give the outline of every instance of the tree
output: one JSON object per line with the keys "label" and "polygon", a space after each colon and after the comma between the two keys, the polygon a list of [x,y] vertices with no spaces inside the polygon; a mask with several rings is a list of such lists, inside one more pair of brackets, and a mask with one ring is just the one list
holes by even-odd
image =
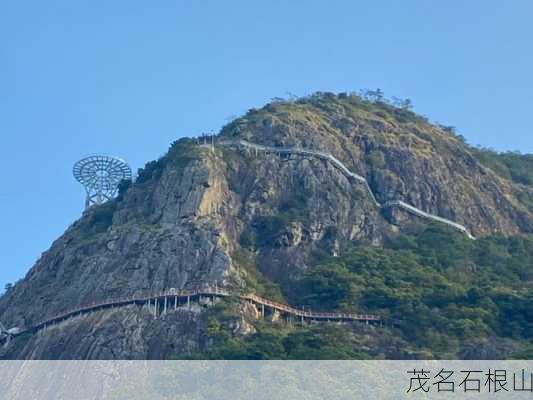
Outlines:
{"label": "tree", "polygon": [[401,108],[408,110],[410,110],[414,107],[413,106],[411,99],[408,98],[403,100]]}
{"label": "tree", "polygon": [[131,185],[132,183],[133,182],[129,179],[124,179],[120,181],[118,187],[118,199],[121,200],[122,200],[124,195]]}
{"label": "tree", "polygon": [[374,102],[379,102],[383,101],[384,97],[384,92],[379,88],[375,89],[377,90],[364,90],[364,98]]}

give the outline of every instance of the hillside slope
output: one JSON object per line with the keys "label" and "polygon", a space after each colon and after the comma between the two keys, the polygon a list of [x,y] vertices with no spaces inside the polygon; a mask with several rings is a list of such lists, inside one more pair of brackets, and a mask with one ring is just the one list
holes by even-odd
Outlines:
{"label": "hillside slope", "polygon": [[[528,235],[533,228],[532,187],[507,178],[480,163],[481,158],[456,135],[432,124],[408,110],[347,95],[318,94],[293,102],[272,103],[232,122],[219,133],[213,149],[189,138],[176,141],[162,159],[147,164],[132,185],[123,185],[118,199],[86,211],[42,256],[25,277],[0,298],[0,319],[6,326],[28,328],[58,313],[95,302],[205,284],[216,284],[238,292],[252,292],[297,306],[365,311],[377,310],[391,319],[402,318],[390,295],[390,304],[365,302],[364,295],[342,298],[347,286],[363,288],[350,280],[356,267],[330,273],[322,268],[333,260],[342,261],[357,249],[387,248],[393,239],[418,232],[428,222],[399,209],[380,209],[364,185],[356,184],[329,161],[311,156],[292,155],[288,156],[225,145],[240,140],[273,147],[296,147],[330,153],[351,171],[365,178],[379,203],[401,200],[426,212],[459,223],[484,242],[486,235]],[[257,310],[244,303],[225,301],[207,309],[199,304],[154,318],[148,306],[130,306],[77,317],[33,334],[19,335],[1,348],[0,358],[161,358],[206,355],[217,358],[217,341],[225,327],[234,339],[258,336],[263,341],[265,329],[258,320]],[[345,335],[346,349],[358,342],[367,351],[338,353],[337,357],[411,357],[434,345],[419,338],[435,328],[430,320],[424,332],[411,335],[401,327],[346,327],[331,333],[327,327],[311,327],[308,334],[322,338],[327,348],[331,336]],[[474,256],[478,245],[462,234],[439,226],[449,240],[465,241],[469,249],[453,267],[455,271],[480,264]],[[340,301],[332,301],[329,287],[324,287],[322,303],[309,295],[310,280],[316,271],[331,275]],[[268,337],[285,332],[285,343],[299,342],[307,329],[282,326]],[[505,283],[513,287],[513,279],[529,281],[529,275],[520,270]],[[443,267],[420,257],[415,261],[430,270]],[[505,334],[487,325],[486,337]],[[512,351],[521,350],[524,344],[512,342]],[[305,351],[298,351],[292,357],[305,357]],[[530,265],[529,255],[525,252],[525,267]],[[476,284],[472,279],[461,290]],[[416,251],[406,242],[404,250]]]}

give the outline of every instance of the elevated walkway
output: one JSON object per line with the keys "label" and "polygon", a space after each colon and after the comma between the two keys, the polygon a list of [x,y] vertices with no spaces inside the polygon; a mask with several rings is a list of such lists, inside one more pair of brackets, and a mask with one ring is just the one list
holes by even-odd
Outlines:
{"label": "elevated walkway", "polygon": [[216,145],[235,147],[242,147],[257,152],[270,153],[282,155],[282,154],[308,156],[318,158],[329,162],[346,176],[350,180],[364,185],[365,188],[376,207],[383,209],[396,207],[416,216],[441,223],[445,224],[467,235],[468,238],[475,240],[475,238],[465,226],[450,220],[424,211],[401,200],[397,200],[389,201],[383,204],[379,203],[368,182],[364,177],[351,171],[339,160],[329,153],[295,147],[275,147],[256,144],[241,139],[232,141],[228,140],[219,141]]}
{"label": "elevated walkway", "polygon": [[[259,307],[263,317],[266,310],[275,311],[284,316],[293,317],[302,323],[309,321],[357,322],[368,324],[375,323],[382,324],[383,320],[380,316],[372,314],[365,314],[334,312],[317,312],[309,310],[303,310],[280,303],[252,294],[232,293],[224,288],[207,288],[178,291],[174,289],[147,296],[137,296],[126,298],[108,300],[98,303],[94,303],[72,309],[48,318],[28,328],[14,330],[8,337],[12,338],[22,335],[36,333],[47,328],[75,318],[91,314],[102,310],[122,308],[133,305],[148,306],[155,317],[166,314],[170,310],[185,306],[189,307],[193,302],[201,303],[203,298],[223,298],[233,296]],[[1,336],[0,342],[4,340]]]}

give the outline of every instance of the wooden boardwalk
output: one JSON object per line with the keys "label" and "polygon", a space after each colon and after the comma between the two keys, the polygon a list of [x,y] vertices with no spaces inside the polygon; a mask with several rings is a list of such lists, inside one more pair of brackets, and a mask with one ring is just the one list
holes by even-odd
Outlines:
{"label": "wooden boardwalk", "polygon": [[108,309],[114,309],[133,305],[148,306],[155,317],[184,306],[189,306],[194,302],[201,302],[203,298],[211,300],[217,298],[234,297],[252,304],[259,308],[261,316],[264,317],[265,311],[278,312],[281,316],[292,317],[301,322],[312,321],[353,322],[359,322],[367,324],[382,324],[383,320],[379,315],[335,312],[317,312],[309,310],[303,310],[280,303],[252,294],[234,294],[224,289],[218,288],[202,288],[204,289],[184,290],[177,291],[173,289],[160,293],[147,296],[138,296],[109,300],[98,303],[94,303],[66,311],[46,319],[32,326],[10,335],[14,337],[29,333],[35,333],[46,328],[77,317]]}

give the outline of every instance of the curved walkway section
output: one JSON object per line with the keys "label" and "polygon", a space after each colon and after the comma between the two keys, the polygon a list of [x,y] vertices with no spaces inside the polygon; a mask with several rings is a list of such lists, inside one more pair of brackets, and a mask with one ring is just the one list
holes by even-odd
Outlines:
{"label": "curved walkway section", "polygon": [[242,300],[250,302],[261,309],[261,316],[265,315],[265,308],[273,312],[275,311],[287,317],[295,317],[302,322],[309,321],[363,322],[367,324],[384,322],[380,316],[371,314],[365,314],[305,311],[252,294],[233,294],[227,290],[219,288],[204,288],[206,289],[184,290],[180,291],[172,290],[153,295],[111,300],[91,304],[64,312],[42,321],[31,327],[17,331],[5,337],[16,337],[28,333],[35,333],[46,328],[77,317],[90,314],[101,310],[119,308],[133,305],[148,306],[154,316],[165,314],[170,310],[189,305],[193,302],[201,302],[203,298],[214,299],[235,296]]}
{"label": "curved walkway section", "polygon": [[400,200],[389,201],[383,204],[379,203],[366,179],[362,176],[351,171],[339,160],[332,155],[328,153],[306,149],[295,147],[274,147],[261,145],[249,142],[245,140],[228,141],[219,141],[218,145],[227,146],[235,146],[250,149],[257,152],[294,155],[309,156],[325,160],[329,162],[338,169],[349,179],[360,183],[364,185],[369,195],[376,207],[384,209],[387,208],[397,207],[413,215],[430,220],[445,224],[464,233],[471,239],[476,239],[466,227],[453,221],[426,212]]}
{"label": "curved walkway section", "polygon": [[[0,323],[0,341],[24,334],[37,332],[49,326],[83,315],[106,309],[122,307],[133,305],[147,305],[152,308],[155,316],[173,306],[175,309],[184,302],[189,305],[191,301],[201,301],[201,297],[230,297],[231,293],[223,289],[217,288],[177,292],[173,290],[156,295],[113,300],[92,304],[68,311],[45,320],[29,328],[18,330],[6,330]],[[476,239],[466,227],[455,222],[426,212],[400,200],[389,201],[383,204],[379,203],[366,179],[362,176],[351,171],[339,160],[329,153],[294,147],[273,147],[261,145],[242,140],[234,141],[219,141],[217,145],[243,147],[257,152],[309,156],[328,161],[338,169],[349,179],[363,184],[375,205],[381,209],[396,207],[416,216],[448,225],[464,233],[471,239]],[[261,307],[263,317],[265,307],[288,317],[300,318],[301,322],[307,321],[336,321],[343,322],[356,321],[368,323],[383,321],[378,315],[343,313],[325,313],[301,310],[284,304],[279,303],[251,294],[236,294],[239,298]],[[213,145],[201,145],[211,147]]]}

